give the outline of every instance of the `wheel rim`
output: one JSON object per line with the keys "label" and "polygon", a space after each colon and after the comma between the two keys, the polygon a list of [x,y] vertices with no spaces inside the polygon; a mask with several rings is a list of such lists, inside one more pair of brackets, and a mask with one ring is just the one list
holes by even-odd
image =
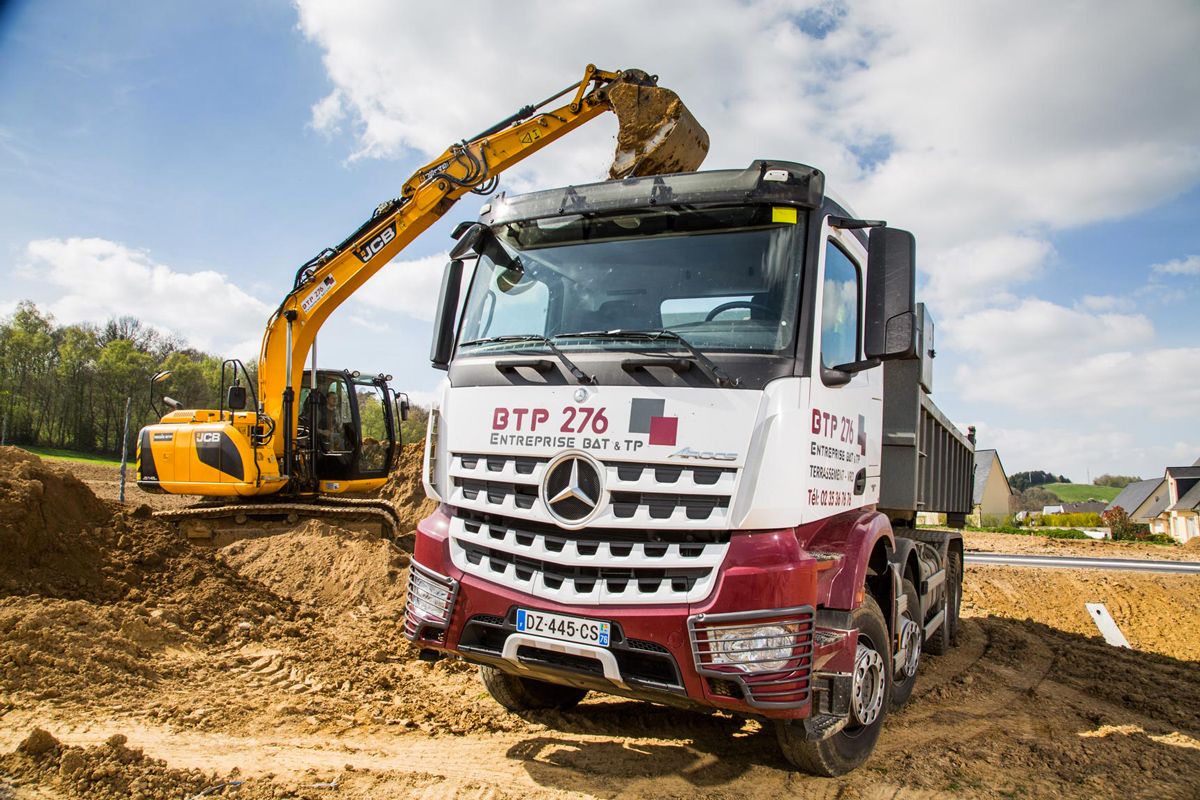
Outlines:
{"label": "wheel rim", "polygon": [[901,673],[906,679],[914,676],[918,669],[921,650],[922,638],[920,626],[913,620],[906,616],[903,620],[903,651],[906,657],[901,667]]}
{"label": "wheel rim", "polygon": [[883,705],[885,684],[884,661],[881,655],[871,647],[859,642],[857,649],[851,699],[851,711],[856,722],[863,727],[868,726],[877,720]]}

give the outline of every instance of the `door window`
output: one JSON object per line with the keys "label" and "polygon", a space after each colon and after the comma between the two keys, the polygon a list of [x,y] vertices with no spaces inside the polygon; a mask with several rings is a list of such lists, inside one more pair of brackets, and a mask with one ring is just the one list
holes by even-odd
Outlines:
{"label": "door window", "polygon": [[861,280],[858,267],[842,249],[829,239],[826,246],[825,270],[822,291],[821,330],[821,355],[823,364],[828,368],[857,361],[859,349]]}

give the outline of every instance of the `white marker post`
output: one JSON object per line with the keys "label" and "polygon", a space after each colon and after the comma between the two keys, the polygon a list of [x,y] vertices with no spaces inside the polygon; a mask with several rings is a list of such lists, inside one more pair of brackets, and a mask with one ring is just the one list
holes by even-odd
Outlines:
{"label": "white marker post", "polygon": [[1132,649],[1104,604],[1100,603],[1086,603],[1085,605],[1092,619],[1107,643],[1113,646]]}

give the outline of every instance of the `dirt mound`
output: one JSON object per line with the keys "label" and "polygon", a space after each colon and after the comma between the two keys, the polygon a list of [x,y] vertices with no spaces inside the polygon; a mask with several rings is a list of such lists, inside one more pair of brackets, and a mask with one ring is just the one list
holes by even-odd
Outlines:
{"label": "dirt mound", "polygon": [[426,497],[421,478],[421,473],[423,458],[423,445],[415,444],[403,447],[397,459],[397,465],[389,477],[388,481],[380,491],[381,496],[393,504],[399,513],[402,527],[405,531],[414,530],[419,521],[433,512],[437,506],[437,502]]}
{"label": "dirt mound", "polygon": [[270,537],[235,542],[221,550],[221,557],[240,574],[262,583],[280,596],[333,611],[342,611],[362,607],[398,610],[404,603],[403,570],[409,559],[394,545],[373,535],[348,531],[311,519],[295,531]]}
{"label": "dirt mound", "polygon": [[133,688],[151,686],[159,677],[151,651],[180,637],[156,619],[139,615],[134,609],[95,605],[86,602],[20,597],[0,598],[0,687],[8,691],[21,691],[39,699],[61,698],[65,695],[88,695],[95,687],[118,685]]}
{"label": "dirt mound", "polygon": [[301,635],[294,604],[243,578],[207,552],[193,550],[172,528],[152,520],[144,508],[129,512],[97,500],[88,487],[61,469],[13,447],[0,449],[0,601],[0,695],[21,693],[37,699],[87,703],[102,695],[129,696],[157,683],[164,675],[162,654],[167,648],[260,641],[274,636]]}
{"label": "dirt mound", "polygon": [[98,578],[94,566],[97,556],[97,544],[92,541],[79,541],[78,532],[82,529],[110,524],[112,514],[84,483],[70,473],[46,463],[34,455],[14,447],[2,447],[0,451],[0,550],[5,556],[0,565],[0,588],[16,577],[28,581],[31,573],[43,573],[65,583],[75,581],[93,582]]}
{"label": "dirt mound", "polygon": [[1115,621],[1134,649],[1158,653],[1178,659],[1200,661],[1200,615],[1180,610],[1192,607],[1198,580],[1192,576],[1093,570],[1029,569],[970,565],[965,574],[963,593],[963,613],[967,616],[983,613],[1041,623],[1056,629],[1091,637],[1100,635],[1084,604],[1090,602],[1105,604]]}
{"label": "dirt mound", "polygon": [[119,734],[111,736],[104,744],[86,748],[65,746],[43,729],[37,728],[32,731],[13,753],[0,757],[0,769],[24,783],[53,787],[68,797],[154,800],[170,798],[190,797],[220,781],[197,770],[169,769],[163,761],[146,757],[141,751],[126,746],[127,738]]}

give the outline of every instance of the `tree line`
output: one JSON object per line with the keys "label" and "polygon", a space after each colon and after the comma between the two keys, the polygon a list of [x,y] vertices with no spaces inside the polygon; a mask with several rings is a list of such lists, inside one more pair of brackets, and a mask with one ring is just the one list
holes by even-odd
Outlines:
{"label": "tree line", "polygon": [[221,358],[186,346],[179,337],[164,334],[129,316],[114,318],[102,326],[86,323],[61,325],[29,301],[20,303],[11,317],[0,322],[0,414],[5,422],[7,443],[54,447],[97,453],[120,454],[126,397],[131,398],[130,421],[131,436],[142,426],[159,418],[151,407],[150,380],[157,371],[170,370],[172,375],[164,390],[187,407],[214,407],[220,390]]}
{"label": "tree line", "polygon": [[[117,317],[100,326],[88,323],[61,325],[31,302],[24,301],[8,319],[0,320],[0,413],[7,443],[49,447],[113,455],[121,452],[126,398],[131,398],[129,446],[140,427],[158,420],[161,412],[152,406],[150,380],[159,371],[170,370],[171,378],[155,386],[155,403],[165,394],[182,403],[184,408],[216,408],[220,399],[222,358],[190,347],[178,336],[166,335],[130,316]],[[403,427],[403,442],[410,443],[423,439],[425,412],[414,408],[414,413]],[[255,362],[246,364],[252,381],[257,379]]]}

